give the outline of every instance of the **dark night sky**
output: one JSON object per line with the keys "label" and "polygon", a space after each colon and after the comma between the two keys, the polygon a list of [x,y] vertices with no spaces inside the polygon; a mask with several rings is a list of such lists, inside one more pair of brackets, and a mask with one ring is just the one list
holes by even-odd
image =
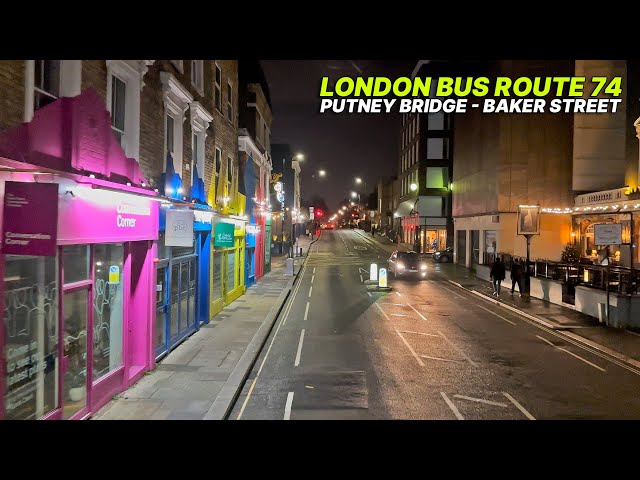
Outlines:
{"label": "dark night sky", "polygon": [[[417,60],[398,61],[380,60],[262,60],[262,65],[269,85],[273,110],[272,143],[290,143],[293,152],[301,152],[306,156],[301,166],[302,182],[301,191],[303,198],[310,199],[314,195],[320,195],[332,209],[355,188],[354,177],[359,176],[366,180],[367,191],[372,192],[379,177],[394,174],[397,165],[399,132],[401,118],[399,113],[349,114],[319,113],[321,76],[329,76],[333,82],[341,76],[386,76],[392,78],[410,75]],[[317,177],[312,188],[311,172],[326,169],[327,175],[322,180]]]}

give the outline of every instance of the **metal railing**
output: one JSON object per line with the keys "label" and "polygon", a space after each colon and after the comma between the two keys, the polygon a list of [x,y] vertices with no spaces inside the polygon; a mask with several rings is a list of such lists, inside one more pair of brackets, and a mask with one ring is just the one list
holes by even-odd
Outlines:
{"label": "metal railing", "polygon": [[[535,277],[552,279],[572,286],[581,285],[606,291],[608,287],[611,293],[636,295],[640,293],[640,270],[617,266],[606,266],[583,263],[575,263],[557,262],[538,259],[530,262],[531,276]],[[485,265],[491,265],[495,260],[496,255],[502,259],[507,269],[511,269],[513,260],[517,257],[522,265],[526,265],[526,258],[519,257],[508,254],[485,252],[483,259]]]}

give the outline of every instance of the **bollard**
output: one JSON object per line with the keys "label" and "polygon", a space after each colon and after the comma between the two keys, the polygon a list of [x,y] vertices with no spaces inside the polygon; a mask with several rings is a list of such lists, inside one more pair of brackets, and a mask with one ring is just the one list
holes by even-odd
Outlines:
{"label": "bollard", "polygon": [[294,270],[294,259],[292,258],[287,258],[286,261],[286,275],[289,276],[293,276]]}

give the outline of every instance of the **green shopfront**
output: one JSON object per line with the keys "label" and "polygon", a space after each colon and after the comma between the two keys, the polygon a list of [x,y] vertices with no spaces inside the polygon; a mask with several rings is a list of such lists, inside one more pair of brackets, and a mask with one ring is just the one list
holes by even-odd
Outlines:
{"label": "green shopfront", "polygon": [[229,304],[244,293],[245,289],[244,277],[245,259],[245,221],[222,217],[215,219],[213,227],[213,234],[211,260],[210,305],[210,312],[211,316],[220,312],[225,305]]}

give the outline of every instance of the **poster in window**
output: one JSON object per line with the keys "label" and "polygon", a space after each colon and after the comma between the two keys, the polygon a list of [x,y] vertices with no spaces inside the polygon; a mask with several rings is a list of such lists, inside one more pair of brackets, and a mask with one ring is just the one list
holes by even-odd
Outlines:
{"label": "poster in window", "polygon": [[540,235],[540,206],[518,206],[517,231],[517,235]]}

